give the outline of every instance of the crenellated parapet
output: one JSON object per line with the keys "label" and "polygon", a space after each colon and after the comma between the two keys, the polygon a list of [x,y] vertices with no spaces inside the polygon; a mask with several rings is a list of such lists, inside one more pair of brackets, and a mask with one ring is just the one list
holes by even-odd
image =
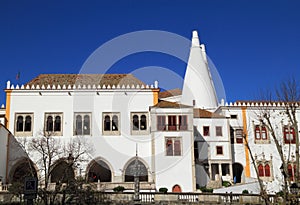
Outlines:
{"label": "crenellated parapet", "polygon": [[[238,101],[234,102],[221,102],[220,106],[231,107],[283,107],[287,106],[287,103],[285,102],[280,102],[274,101],[274,102],[256,101]],[[296,102],[295,101],[294,106],[299,107],[300,103],[300,102]]]}
{"label": "crenellated parapet", "polygon": [[132,89],[133,90],[158,89],[158,81],[155,81],[154,84],[148,85],[150,84],[126,84],[128,85],[122,84],[113,85],[107,84],[100,85],[92,84],[94,85],[88,84],[67,84],[69,85],[62,84],[64,85],[56,84],[46,84],[48,85],[41,84],[43,85],[36,84],[16,85],[11,84],[9,80],[7,83],[6,89],[9,90],[128,90]]}

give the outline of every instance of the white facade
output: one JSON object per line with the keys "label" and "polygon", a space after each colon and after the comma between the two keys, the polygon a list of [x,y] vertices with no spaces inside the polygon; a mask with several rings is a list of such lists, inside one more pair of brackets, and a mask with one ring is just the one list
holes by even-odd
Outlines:
{"label": "white facade", "polygon": [[[285,129],[289,124],[287,119],[281,117],[284,105],[280,104],[268,104],[248,102],[218,105],[216,94],[207,62],[204,45],[200,45],[198,34],[194,31],[189,59],[184,81],[182,95],[166,95],[159,100],[159,88],[157,83],[153,85],[146,85],[131,76],[124,76],[125,80],[115,83],[115,79],[121,76],[107,74],[109,80],[104,83],[100,80],[95,84],[91,84],[95,76],[91,75],[87,76],[88,82],[84,81],[84,77],[79,75],[74,77],[83,81],[73,82],[74,76],[64,74],[60,76],[50,75],[43,75],[38,77],[24,86],[13,86],[8,81],[6,90],[7,98],[6,108],[2,108],[1,112],[3,116],[0,120],[15,137],[18,141],[35,139],[47,129],[57,129],[54,136],[58,143],[64,143],[77,137],[84,139],[91,144],[93,151],[86,156],[88,160],[80,165],[79,170],[74,171],[78,175],[83,175],[89,180],[94,177],[93,165],[95,161],[110,172],[103,181],[111,189],[113,184],[132,185],[132,180],[126,170],[132,165],[137,154],[143,170],[142,189],[158,189],[165,186],[170,191],[183,191],[190,192],[204,186],[217,188],[222,186],[222,181],[228,181],[240,185],[255,181],[257,177],[254,166],[262,167],[263,174],[262,178],[270,193],[277,192],[282,183],[282,175],[280,171],[281,162],[274,143],[268,130],[264,128],[258,118],[259,113],[266,108],[271,111],[273,122],[276,126],[276,132],[277,136],[286,136]],[[17,166],[26,155],[19,150],[8,157],[6,148],[8,131],[0,127],[1,147],[0,163],[6,166],[1,166],[0,173],[4,182],[11,182]],[[285,143],[284,137],[280,141],[284,147],[285,157],[289,159],[290,166],[295,166],[295,143]],[[246,137],[254,157],[254,162],[245,143]],[[103,178],[96,173],[94,182],[102,182]],[[37,154],[29,153],[33,163],[37,160]],[[34,165],[38,171],[37,175],[41,178],[40,167]],[[232,190],[238,192],[243,191],[233,187]],[[289,132],[289,138],[294,138]],[[43,79],[48,82],[43,84]],[[296,115],[300,117],[298,110]],[[226,189],[220,191],[231,191]],[[12,159],[7,163],[8,158]]]}

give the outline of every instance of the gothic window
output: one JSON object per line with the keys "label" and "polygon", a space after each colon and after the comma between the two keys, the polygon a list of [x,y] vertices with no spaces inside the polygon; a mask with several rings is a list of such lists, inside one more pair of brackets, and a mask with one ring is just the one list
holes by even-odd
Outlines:
{"label": "gothic window", "polygon": [[74,117],[75,119],[74,127],[75,127],[74,135],[91,135],[91,113],[75,113]]}
{"label": "gothic window", "polygon": [[258,167],[258,172],[260,177],[264,177],[265,176],[264,171],[264,166],[261,164],[259,164]]}
{"label": "gothic window", "polygon": [[106,135],[120,135],[120,113],[107,113],[107,112],[102,114],[103,124],[103,134]]}
{"label": "gothic window", "polygon": [[182,155],[181,142],[181,137],[166,137],[165,139],[166,155],[167,156],[180,156]]}
{"label": "gothic window", "polygon": [[272,179],[272,174],[271,161],[266,161],[264,158],[263,160],[258,162],[257,168],[258,170],[258,174],[261,178],[262,180],[271,181]]}
{"label": "gothic window", "polygon": [[263,125],[255,125],[255,129],[254,127],[255,133],[255,143],[270,143],[269,139],[268,141],[267,127]]}
{"label": "gothic window", "polygon": [[33,124],[32,120],[33,118],[33,114],[31,113],[16,113],[15,118],[16,119],[15,124],[15,136],[32,136],[32,132]]}
{"label": "gothic window", "polygon": [[23,116],[18,116],[17,118],[16,131],[19,132],[23,132],[24,123],[23,120]]}
{"label": "gothic window", "polygon": [[148,134],[148,126],[147,113],[131,113],[131,121],[132,133],[133,135]]}
{"label": "gothic window", "polygon": [[62,113],[45,113],[45,123],[44,128],[47,133],[53,135],[62,135]]}
{"label": "gothic window", "polygon": [[294,144],[296,143],[295,130],[293,127],[289,126],[284,126],[283,130],[284,138],[284,142],[287,144]]}

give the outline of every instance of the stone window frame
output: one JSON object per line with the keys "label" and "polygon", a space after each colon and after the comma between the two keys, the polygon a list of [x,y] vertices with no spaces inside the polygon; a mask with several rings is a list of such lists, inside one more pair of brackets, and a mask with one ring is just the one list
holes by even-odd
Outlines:
{"label": "stone window frame", "polygon": [[[120,135],[121,133],[121,116],[120,112],[103,112],[102,115],[102,131],[103,135]],[[105,129],[106,125],[105,125],[107,115],[109,118],[109,130],[107,130]],[[117,118],[117,123],[118,124],[114,125],[114,120],[113,120],[116,116]],[[116,126],[116,129],[113,129],[113,126]]]}
{"label": "stone window frame", "polygon": [[[144,135],[149,134],[149,129],[150,131],[149,124],[149,116],[148,112],[131,112],[130,115],[130,120],[131,134],[134,135]],[[142,129],[141,126],[142,118],[143,114],[146,118],[146,129]],[[135,131],[134,127],[134,123],[133,119],[135,115],[136,116],[138,117],[138,127]]]}
{"label": "stone window frame", "polygon": [[[74,126],[74,136],[91,136],[92,134],[92,113],[90,112],[74,112],[74,119],[73,117],[74,124],[73,122]],[[77,133],[77,116],[81,116],[82,122],[81,120],[82,126],[81,124],[82,128],[81,126],[82,130],[82,133],[80,134]],[[84,119],[87,115],[89,118],[89,133],[87,134],[84,133],[84,129],[85,123],[86,123]]]}
{"label": "stone window frame", "polygon": [[[172,137],[168,136],[166,137],[165,138],[165,144],[164,142],[165,150],[165,156],[170,157],[179,157],[183,155],[183,148],[182,141],[182,137]],[[178,154],[175,153],[176,150],[175,146],[175,142],[178,141],[179,141],[180,145],[179,144],[180,148],[180,153]],[[172,148],[172,152],[173,153],[169,154],[168,149],[168,145],[171,140]]]}
{"label": "stone window frame", "polygon": [[[44,132],[54,136],[62,136],[63,134],[63,113],[61,112],[45,112],[44,117]],[[50,115],[53,119],[53,123],[52,121],[53,125],[51,126],[53,126],[53,130],[51,131],[47,130],[47,121],[49,116],[50,118]],[[56,117],[60,117],[60,131],[55,131],[55,121]]]}
{"label": "stone window frame", "polygon": [[[256,166],[258,170],[259,174],[260,174],[259,166],[260,168],[260,165],[263,169],[262,168],[263,173],[263,174],[264,175],[259,177],[264,181],[270,182],[274,180],[273,167],[272,159],[272,155],[270,155],[270,160],[266,160],[265,158],[265,154],[263,152],[262,155],[262,159],[256,159],[259,157],[255,156]],[[265,176],[266,171],[265,173],[266,168],[267,164],[269,166],[270,176]]]}
{"label": "stone window frame", "polygon": [[[32,112],[28,112],[30,113],[15,113],[15,126],[14,130],[15,136],[33,136],[34,119],[34,113]],[[30,131],[25,131],[25,128],[26,118],[29,117],[31,118],[30,125]],[[17,126],[18,128],[18,118],[21,117],[23,118],[22,129],[22,131],[18,131]]]}

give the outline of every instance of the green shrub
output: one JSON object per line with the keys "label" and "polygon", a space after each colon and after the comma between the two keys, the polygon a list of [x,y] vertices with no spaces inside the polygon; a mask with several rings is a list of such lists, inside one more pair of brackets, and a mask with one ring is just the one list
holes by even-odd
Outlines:
{"label": "green shrub", "polygon": [[249,194],[249,191],[246,189],[242,191],[242,194]]}
{"label": "green shrub", "polygon": [[118,186],[112,189],[114,190],[112,191],[117,192],[123,192],[125,189],[126,188],[122,186]]}
{"label": "green shrub", "polygon": [[164,187],[160,187],[162,188],[159,188],[159,192],[166,194],[168,190],[168,189]]}
{"label": "green shrub", "polygon": [[213,189],[212,188],[200,187],[200,190],[205,193],[212,193],[213,191]]}
{"label": "green shrub", "polygon": [[222,184],[222,186],[227,187],[231,186],[231,183],[228,181],[223,181]]}

